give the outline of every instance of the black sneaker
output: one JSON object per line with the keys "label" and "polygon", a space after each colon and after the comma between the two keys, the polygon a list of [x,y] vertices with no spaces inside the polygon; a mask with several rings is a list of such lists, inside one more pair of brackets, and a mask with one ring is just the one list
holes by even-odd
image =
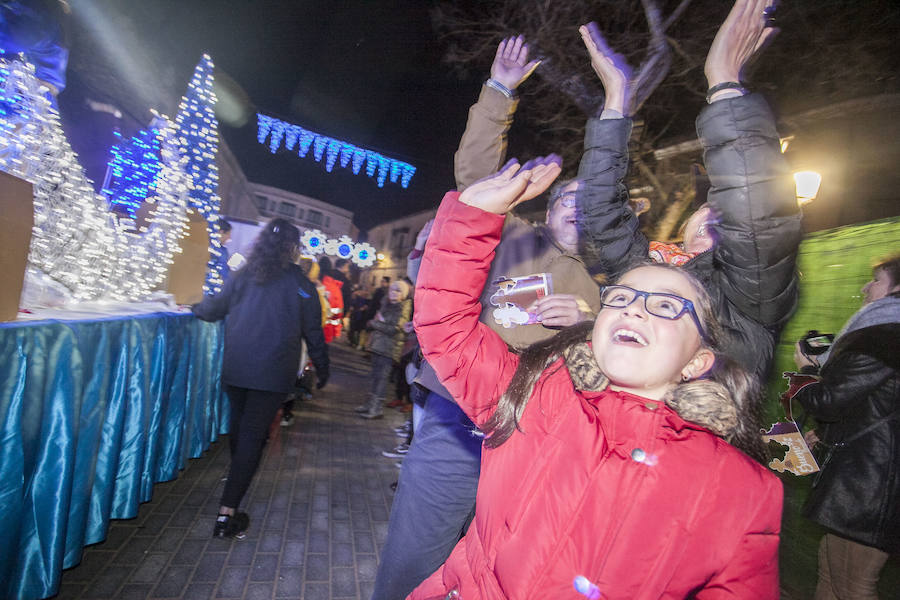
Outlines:
{"label": "black sneaker", "polygon": [[246,513],[238,511],[233,515],[227,515],[221,514],[217,517],[213,533],[213,537],[226,538],[232,538],[240,540],[246,538],[246,532],[249,526],[249,517]]}

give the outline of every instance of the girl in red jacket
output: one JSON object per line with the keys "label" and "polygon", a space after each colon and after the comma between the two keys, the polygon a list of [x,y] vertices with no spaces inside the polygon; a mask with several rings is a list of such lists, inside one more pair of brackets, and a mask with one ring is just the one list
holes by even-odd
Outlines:
{"label": "girl in red jacket", "polygon": [[520,168],[515,164],[493,177],[444,198],[426,249],[416,287],[416,330],[426,357],[456,401],[486,434],[474,523],[443,566],[413,592],[409,598],[628,598],[740,598],[771,599],[778,598],[778,549],[782,496],[779,479],[758,463],[764,452],[751,406],[758,389],[753,378],[717,353],[718,324],[703,286],[685,271],[664,265],[643,265],[629,271],[602,292],[603,306],[595,322],[576,326],[516,356],[491,329],[479,323],[479,299],[506,213],[515,205],[544,191],[561,170],[552,158]]}

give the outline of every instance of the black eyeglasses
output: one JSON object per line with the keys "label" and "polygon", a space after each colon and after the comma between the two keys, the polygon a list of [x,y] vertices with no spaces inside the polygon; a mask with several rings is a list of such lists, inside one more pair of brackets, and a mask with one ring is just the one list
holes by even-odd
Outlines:
{"label": "black eyeglasses", "polygon": [[673,294],[641,291],[622,285],[603,286],[600,299],[603,306],[611,308],[622,309],[630,305],[638,298],[643,297],[645,310],[651,315],[670,320],[677,320],[686,313],[690,315],[697,328],[702,339],[709,340],[696,312],[694,305],[690,300]]}

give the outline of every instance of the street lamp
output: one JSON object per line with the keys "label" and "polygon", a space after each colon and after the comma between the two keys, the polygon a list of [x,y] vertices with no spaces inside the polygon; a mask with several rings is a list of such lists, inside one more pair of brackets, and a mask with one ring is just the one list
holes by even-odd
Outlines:
{"label": "street lamp", "polygon": [[816,198],[821,182],[822,178],[820,174],[814,171],[801,171],[793,173],[796,187],[796,195],[798,203],[801,206],[810,202]]}

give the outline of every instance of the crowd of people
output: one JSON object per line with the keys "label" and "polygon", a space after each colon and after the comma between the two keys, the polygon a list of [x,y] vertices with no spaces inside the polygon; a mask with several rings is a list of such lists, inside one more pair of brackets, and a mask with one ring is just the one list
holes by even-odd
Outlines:
{"label": "crowd of people", "polygon": [[[245,266],[228,278],[223,291],[193,307],[201,320],[226,320],[224,379],[231,404],[231,464],[213,535],[240,538],[250,521],[239,509],[279,406],[290,426],[291,402],[328,382],[327,343],[341,339],[371,360],[371,383],[355,411],[364,419],[380,419],[387,405],[411,413],[397,433],[405,441],[384,455],[402,460],[371,600],[461,598],[778,598],[782,491],[761,438],[762,384],[771,369],[780,332],[798,302],[796,259],[802,235],[801,216],[772,112],[763,97],[741,84],[744,69],[776,32],[769,19],[772,0],[737,0],[709,48],[705,68],[709,95],[696,121],[710,187],[704,203],[686,220],[681,244],[647,240],[626,192],[633,86],[631,69],[592,22],[578,29],[606,97],[601,111],[588,119],[577,178],[559,182],[560,160],[553,154],[526,162],[506,161],[506,137],[518,105],[517,90],[539,66],[521,35],[501,40],[488,78],[471,110],[455,159],[456,189],[445,195],[435,217],[420,231],[407,263],[406,278],[383,278],[373,291],[356,285],[349,262],[299,258],[299,231],[284,219],[274,219],[261,233]],[[879,261],[864,291],[866,304],[845,326],[828,352],[811,358],[798,345],[797,366],[809,377],[794,399],[816,423],[806,438],[823,457],[804,514],[827,529],[819,550],[818,599],[877,598],[878,573],[900,545],[900,341],[900,257]],[[512,211],[516,206],[550,191],[544,223],[530,223]],[[392,379],[397,398],[386,397]]]}

